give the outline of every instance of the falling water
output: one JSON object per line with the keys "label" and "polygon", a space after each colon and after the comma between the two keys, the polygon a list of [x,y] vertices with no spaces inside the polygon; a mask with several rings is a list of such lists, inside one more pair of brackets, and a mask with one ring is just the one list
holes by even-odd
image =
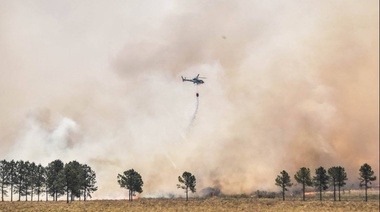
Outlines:
{"label": "falling water", "polygon": [[191,119],[186,131],[187,136],[188,135],[193,127],[196,119],[199,107],[199,100],[198,85],[197,87],[196,96],[195,109],[192,116],[191,115]]}
{"label": "falling water", "polygon": [[196,119],[198,111],[199,105],[199,97],[197,92],[196,103],[195,110],[192,117],[189,127],[192,127]]}

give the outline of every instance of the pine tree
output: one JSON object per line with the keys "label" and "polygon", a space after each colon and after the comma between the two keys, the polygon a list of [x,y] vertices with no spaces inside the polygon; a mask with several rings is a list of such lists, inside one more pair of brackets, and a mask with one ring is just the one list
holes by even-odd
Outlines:
{"label": "pine tree", "polygon": [[178,181],[179,179],[180,184],[177,184],[177,188],[181,188],[185,190],[186,196],[186,201],[188,201],[188,193],[189,189],[193,194],[196,190],[196,187],[195,189],[196,184],[196,180],[195,176],[190,173],[185,171],[182,175],[182,177],[180,176],[178,176]]}
{"label": "pine tree", "polygon": [[336,167],[332,167],[328,169],[328,173],[330,182],[330,185],[334,186],[333,187],[333,193],[334,201],[336,201],[336,187],[337,183],[336,180],[337,176],[337,172]]}
{"label": "pine tree", "polygon": [[9,184],[9,164],[6,160],[2,160],[1,162],[0,160],[0,178],[1,194],[1,198],[3,202],[4,200],[4,196],[7,196],[7,188]]}
{"label": "pine tree", "polygon": [[123,175],[120,174],[119,173],[117,177],[120,187],[124,188],[129,189],[129,201],[133,201],[133,197],[135,194],[135,192],[141,193],[143,192],[142,188],[143,184],[143,181],[140,174],[133,169],[131,169],[124,172]]}
{"label": "pine tree", "polygon": [[275,180],[275,185],[279,186],[283,189],[282,190],[283,201],[285,201],[285,191],[287,191],[287,188],[285,187],[291,187],[292,185],[289,174],[284,170],[277,176],[277,178]]}
{"label": "pine tree", "polygon": [[46,169],[47,175],[47,185],[49,194],[53,195],[53,200],[56,201],[60,195],[64,194],[64,181],[63,183],[64,177],[63,170],[64,166],[63,162],[58,159],[54,161],[50,163],[49,163]]}
{"label": "pine tree", "polygon": [[369,200],[368,199],[367,194],[367,189],[372,187],[369,186],[369,184],[373,184],[370,182],[376,180],[376,176],[374,176],[374,172],[371,167],[371,166],[366,163],[365,164],[361,166],[359,170],[360,171],[359,175],[360,175],[359,181],[360,179],[360,187],[364,186],[365,188],[365,201]]}
{"label": "pine tree", "polygon": [[305,187],[307,186],[311,186],[313,185],[311,180],[310,169],[305,167],[302,167],[295,175],[294,177],[297,182],[302,184],[303,201],[305,201]]}
{"label": "pine tree", "polygon": [[38,201],[40,201],[40,195],[43,191],[43,188],[46,182],[46,177],[45,179],[46,173],[46,169],[40,164],[36,167],[35,178],[35,192],[36,192],[38,197]]}
{"label": "pine tree", "polygon": [[346,184],[345,182],[347,179],[347,175],[343,167],[337,166],[339,167],[330,167],[332,168],[328,169],[328,173],[330,177],[330,184],[334,186],[333,187],[334,201],[336,201],[336,187],[338,187],[339,200],[340,202],[340,188],[344,186]]}
{"label": "pine tree", "polygon": [[322,167],[318,167],[320,168],[316,169],[316,176],[313,177],[313,181],[314,187],[315,187],[319,190],[320,194],[320,201],[322,201],[322,191],[326,190],[328,187],[328,182],[329,178],[327,174],[326,175],[326,170]]}
{"label": "pine tree", "polygon": [[8,173],[9,181],[11,196],[11,202],[13,201],[14,185],[16,184],[17,180],[17,162],[16,162],[13,160],[11,160],[8,165],[9,165]]}
{"label": "pine tree", "polygon": [[73,201],[74,197],[79,197],[80,195],[81,178],[82,174],[82,168],[81,164],[76,161],[72,161],[68,163],[64,167],[63,171],[64,175],[64,180],[63,180],[66,192],[67,198],[67,203],[69,203],[69,198],[71,194],[71,201],[72,199]]}
{"label": "pine tree", "polygon": [[16,168],[15,187],[15,192],[17,192],[19,194],[18,199],[18,201],[21,201],[21,196],[26,196],[26,202],[27,200],[27,167],[29,166],[29,162],[25,162],[21,160],[16,162]]}
{"label": "pine tree", "polygon": [[83,190],[84,197],[84,201],[88,200],[87,199],[87,197],[90,197],[91,199],[91,193],[97,191],[97,186],[95,186],[96,182],[96,176],[95,172],[91,169],[91,167],[85,164],[86,165],[82,165],[83,176],[82,177],[81,189]]}
{"label": "pine tree", "polygon": [[[30,162],[28,166],[27,167],[27,177],[26,175],[27,181],[27,187],[28,191],[26,192],[31,195],[31,201],[33,201],[34,188],[36,183],[36,175],[37,167],[35,163],[33,161],[31,164]],[[30,192],[27,192],[29,191],[30,189]]]}

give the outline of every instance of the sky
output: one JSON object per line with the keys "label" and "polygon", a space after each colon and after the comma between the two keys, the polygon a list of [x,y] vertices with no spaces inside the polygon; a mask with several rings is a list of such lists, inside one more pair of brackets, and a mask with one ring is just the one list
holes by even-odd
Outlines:
{"label": "sky", "polygon": [[[144,184],[142,197],[163,197],[173,194],[184,194],[176,188],[178,176],[187,171],[196,175],[198,194],[205,187],[216,187],[226,194],[250,193],[257,190],[280,190],[274,185],[276,176],[284,169],[292,176],[302,167],[310,168],[313,176],[317,167],[343,166],[348,174],[348,187],[357,186],[360,166],[367,162],[379,177],[379,4],[377,0],[290,1],[226,1],[177,0],[77,1],[40,0],[36,1],[0,0],[0,159],[28,160],[45,165],[58,158],[65,163],[74,160],[88,165],[96,172],[98,189],[92,196],[97,199],[127,199],[127,191],[117,185],[117,174],[132,168],[141,174]],[[197,86],[181,80],[181,76],[192,78],[198,74],[206,78],[204,84]]]}

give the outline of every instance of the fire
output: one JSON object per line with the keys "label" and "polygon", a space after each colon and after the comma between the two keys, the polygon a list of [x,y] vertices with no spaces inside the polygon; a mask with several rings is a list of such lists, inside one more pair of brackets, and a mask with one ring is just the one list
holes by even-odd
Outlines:
{"label": "fire", "polygon": [[305,192],[305,195],[315,195],[317,193],[315,192]]}

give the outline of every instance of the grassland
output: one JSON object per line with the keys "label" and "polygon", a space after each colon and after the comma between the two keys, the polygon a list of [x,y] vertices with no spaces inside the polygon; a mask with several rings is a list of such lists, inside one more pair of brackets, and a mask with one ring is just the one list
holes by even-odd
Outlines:
{"label": "grassland", "polygon": [[373,197],[367,202],[355,200],[336,202],[329,200],[320,202],[314,199],[306,201],[294,200],[289,200],[283,201],[280,199],[261,199],[249,197],[244,198],[230,197],[217,197],[201,199],[191,199],[187,202],[183,199],[148,199],[142,198],[133,202],[125,200],[107,200],[79,201],[75,201],[68,204],[64,201],[52,202],[0,202],[0,211],[379,211],[379,201],[378,197]]}

